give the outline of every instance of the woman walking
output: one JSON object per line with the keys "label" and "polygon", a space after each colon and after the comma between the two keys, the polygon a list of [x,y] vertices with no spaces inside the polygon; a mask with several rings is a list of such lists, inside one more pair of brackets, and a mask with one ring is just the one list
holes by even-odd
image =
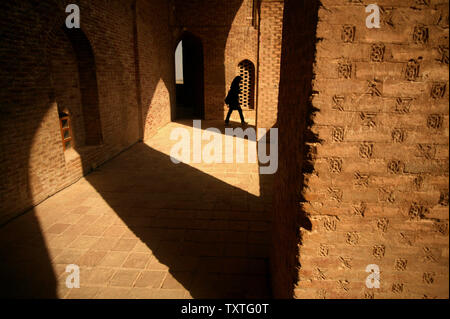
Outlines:
{"label": "woman walking", "polygon": [[243,125],[247,124],[244,119],[242,109],[240,106],[239,98],[240,88],[240,82],[242,81],[242,77],[240,76],[236,76],[232,82],[230,89],[225,100],[225,103],[229,106],[229,110],[226,117],[225,121],[225,125],[228,125],[231,114],[234,110],[238,110],[240,116],[241,122],[242,126]]}

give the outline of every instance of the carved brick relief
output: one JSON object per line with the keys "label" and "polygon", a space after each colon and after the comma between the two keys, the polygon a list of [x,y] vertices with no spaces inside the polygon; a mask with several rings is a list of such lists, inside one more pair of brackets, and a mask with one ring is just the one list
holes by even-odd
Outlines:
{"label": "carved brick relief", "polygon": [[424,248],[423,246],[423,251],[424,255],[422,259],[424,262],[431,263],[436,263],[437,261],[437,259],[431,248],[425,246]]}
{"label": "carved brick relief", "polygon": [[326,299],[327,295],[327,291],[326,290],[322,288],[323,289],[319,289],[316,294],[318,299]]}
{"label": "carved brick relief", "polygon": [[418,5],[425,6],[429,6],[430,2],[430,0],[415,0],[415,4]]}
{"label": "carved brick relief", "polygon": [[394,27],[393,18],[394,7],[386,7],[380,6],[380,20],[383,25],[388,25],[386,26]]}
{"label": "carved brick relief", "polygon": [[395,194],[393,190],[389,188],[385,187],[382,187],[378,189],[378,198],[380,202],[386,202],[391,203],[391,204],[395,202]]}
{"label": "carved brick relief", "polygon": [[438,17],[437,25],[444,29],[448,29],[449,27],[449,20],[448,7],[447,5],[447,10],[443,9],[440,10],[439,19]]}
{"label": "carved brick relief", "polygon": [[376,80],[370,80],[372,81],[368,81],[368,89],[367,94],[371,95],[372,97],[376,96],[381,97],[382,95],[381,91],[382,89],[382,84],[380,81]]}
{"label": "carved brick relief", "polygon": [[433,284],[434,282],[435,273],[433,272],[427,272],[423,273],[423,282],[427,284]]}
{"label": "carved brick relief", "polygon": [[341,36],[341,40],[345,43],[353,43],[355,39],[356,27],[352,25],[345,25],[342,27]]}
{"label": "carved brick relief", "polygon": [[338,218],[334,216],[330,216],[325,218],[323,224],[324,228],[328,231],[336,231],[337,223],[339,219]]}
{"label": "carved brick relief", "polygon": [[338,284],[340,289],[345,290],[343,291],[348,292],[350,288],[350,282],[347,280],[338,280]]}
{"label": "carved brick relief", "polygon": [[414,81],[419,77],[420,67],[420,62],[419,60],[411,59],[407,62],[406,66],[405,75],[406,80],[410,81]]}
{"label": "carved brick relief", "polygon": [[413,220],[419,220],[424,218],[427,213],[428,215],[429,210],[426,207],[415,202],[413,202],[410,207],[408,213],[410,219]]}
{"label": "carved brick relief", "polygon": [[402,293],[404,289],[404,284],[402,283],[393,283],[391,289],[393,293]]}
{"label": "carved brick relief", "polygon": [[412,239],[407,235],[404,233],[400,232],[399,235],[399,242],[400,242],[409,246],[413,246],[414,242],[415,242],[414,238]]}
{"label": "carved brick relief", "polygon": [[449,227],[448,222],[442,221],[435,221],[433,225],[436,232],[440,233],[443,236],[447,236],[449,232]]}
{"label": "carved brick relief", "polygon": [[449,46],[447,45],[441,45],[438,47],[438,51],[440,55],[440,59],[438,61],[443,64],[448,66],[449,64]]}
{"label": "carved brick relief", "polygon": [[443,121],[443,116],[439,114],[432,114],[428,116],[427,121],[427,127],[433,129],[439,129],[442,127]]}
{"label": "carved brick relief", "polygon": [[341,158],[334,157],[328,159],[329,167],[329,172],[334,173],[341,173],[342,169],[342,164],[343,162]]}
{"label": "carved brick relief", "polygon": [[399,97],[397,98],[396,99],[396,107],[395,111],[400,114],[405,114],[410,112],[410,107],[412,103],[413,99],[408,97],[404,97],[404,98]]}
{"label": "carved brick relief", "polygon": [[394,268],[398,271],[405,271],[407,267],[407,259],[401,258],[397,258],[399,259],[396,259]]}
{"label": "carved brick relief", "polygon": [[364,294],[364,299],[373,299],[375,298],[374,293],[373,291],[365,291]]}
{"label": "carved brick relief", "polygon": [[442,206],[449,206],[449,191],[447,190],[442,190],[441,192],[440,190],[440,195],[439,204]]}
{"label": "carved brick relief", "polygon": [[436,151],[436,147],[434,145],[430,144],[418,144],[417,147],[416,156],[419,157],[423,157],[427,159],[433,159],[435,156]]}
{"label": "carved brick relief", "polygon": [[377,220],[377,229],[384,233],[385,232],[387,231],[389,224],[389,219],[385,218],[381,218]]}
{"label": "carved brick relief", "polygon": [[373,144],[368,142],[364,142],[360,144],[359,151],[359,156],[362,158],[369,159],[372,157],[373,153]]}
{"label": "carved brick relief", "polygon": [[424,177],[421,175],[416,176],[413,180],[413,184],[416,190],[420,190],[422,188],[424,180]]}
{"label": "carved brick relief", "polygon": [[328,191],[330,198],[334,200],[339,203],[342,201],[343,193],[343,191],[341,189],[329,187],[328,190]]}
{"label": "carved brick relief", "polygon": [[439,99],[444,97],[446,89],[446,83],[438,82],[434,83],[433,84],[431,90],[431,97],[434,99]]}
{"label": "carved brick relief", "polygon": [[334,95],[332,99],[333,101],[332,109],[333,108],[335,110],[342,111],[344,110],[344,106],[345,98],[344,96]]}
{"label": "carved brick relief", "polygon": [[328,256],[329,252],[329,246],[324,244],[320,244],[319,249],[319,256],[325,257]]}
{"label": "carved brick relief", "polygon": [[352,62],[346,59],[342,59],[338,64],[338,76],[339,78],[350,79],[352,78],[352,73],[353,67]]}
{"label": "carved brick relief", "polygon": [[371,51],[370,58],[371,62],[382,62],[384,61],[385,49],[385,45],[382,43],[371,44]]}
{"label": "carved brick relief", "polygon": [[348,257],[344,257],[340,256],[339,259],[340,263],[341,261],[341,266],[344,268],[348,269],[352,269],[352,264],[351,266],[352,258]]}
{"label": "carved brick relief", "polygon": [[389,173],[394,174],[399,174],[403,172],[404,170],[404,164],[402,161],[398,160],[392,160],[388,163],[387,168]]}
{"label": "carved brick relief", "polygon": [[367,207],[367,204],[365,202],[361,202],[353,206],[353,214],[357,216],[364,217],[364,215],[366,211]]}
{"label": "carved brick relief", "polygon": [[325,280],[326,278],[325,271],[320,269],[321,268],[316,268],[316,274],[315,276],[316,280]]}
{"label": "carved brick relief", "polygon": [[372,249],[372,254],[375,258],[379,259],[384,257],[385,256],[385,252],[386,248],[384,245],[374,245]]}
{"label": "carved brick relief", "polygon": [[360,117],[363,123],[363,125],[369,128],[373,128],[377,126],[376,125],[375,119],[377,115],[377,113],[371,112],[361,112],[360,115]]}
{"label": "carved brick relief", "polygon": [[357,245],[359,242],[359,234],[356,232],[347,232],[345,236],[346,236],[346,243],[350,245]]}
{"label": "carved brick relief", "polygon": [[422,25],[418,25],[414,27],[413,37],[413,41],[417,44],[425,44],[428,42],[429,34],[429,30],[426,26]]}
{"label": "carved brick relief", "polygon": [[355,186],[360,187],[368,187],[369,183],[369,174],[364,174],[359,172],[355,172],[354,174],[355,182]]}
{"label": "carved brick relief", "polygon": [[392,139],[394,143],[403,143],[406,139],[406,132],[404,129],[398,128],[393,129],[393,130],[391,134]]}
{"label": "carved brick relief", "polygon": [[335,142],[343,142],[344,138],[344,128],[342,127],[333,127],[331,135],[332,135],[332,140]]}

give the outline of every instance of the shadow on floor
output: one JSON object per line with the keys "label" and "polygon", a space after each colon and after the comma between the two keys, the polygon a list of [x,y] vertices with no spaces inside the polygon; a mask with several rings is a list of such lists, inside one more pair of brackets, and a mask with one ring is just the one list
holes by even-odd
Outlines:
{"label": "shadow on floor", "polygon": [[149,248],[158,261],[154,266],[156,270],[163,270],[167,267],[174,278],[195,298],[261,298],[270,297],[268,259],[269,226],[267,210],[269,206],[267,185],[260,190],[262,196],[258,197],[182,163],[176,165],[171,162],[170,157],[153,149],[142,143],[140,143],[85,178],[89,182],[123,221]]}
{"label": "shadow on floor", "polygon": [[35,215],[34,208],[23,215],[0,228],[0,297],[5,298],[57,298],[57,283],[56,278],[40,225]]}
{"label": "shadow on floor", "polygon": [[[270,193],[271,176],[263,175],[257,180],[248,180],[238,176],[239,172],[219,169],[218,176],[238,180],[238,185],[234,186],[198,169],[183,163],[173,164],[169,156],[154,149],[143,143],[138,143],[85,177],[128,228],[150,249],[154,256],[150,270],[167,270],[189,293],[193,298],[267,298],[271,296],[270,289],[268,252],[270,220],[269,213],[271,205]],[[61,269],[55,271],[49,262],[50,256],[34,213],[32,210],[20,218],[20,223],[7,224],[1,231],[2,244],[0,269],[2,273],[2,294],[8,297],[45,298],[57,298],[57,285],[56,278]],[[253,195],[239,187],[239,182],[246,183],[259,183],[260,196]],[[213,121],[204,123],[207,127],[216,126]]]}

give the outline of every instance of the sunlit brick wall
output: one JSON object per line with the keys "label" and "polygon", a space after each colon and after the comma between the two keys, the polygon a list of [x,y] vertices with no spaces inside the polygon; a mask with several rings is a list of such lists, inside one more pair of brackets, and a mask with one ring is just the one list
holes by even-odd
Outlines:
{"label": "sunlit brick wall", "polygon": [[[381,28],[370,29],[366,27],[365,1],[324,0],[319,12],[313,105],[318,110],[312,118],[313,124],[305,133],[312,132],[318,136],[318,141],[310,143],[309,157],[313,168],[311,173],[303,172],[305,177],[301,205],[312,223],[312,230],[301,229],[299,280],[294,291],[296,298],[448,298],[448,160],[449,156],[448,77],[448,1],[433,0],[421,1],[410,0],[378,1],[381,9]],[[365,283],[367,276],[366,267],[371,263],[380,267],[380,288],[368,289]]]}
{"label": "sunlit brick wall", "polygon": [[259,42],[259,72],[257,120],[258,127],[269,129],[275,125],[277,118],[277,114],[278,96],[280,76],[280,62],[282,34],[284,1],[262,1],[260,9],[261,20]]}
{"label": "sunlit brick wall", "polygon": [[[2,165],[0,169],[0,222],[4,221],[37,203],[75,181],[85,173],[138,140],[138,120],[135,79],[135,66],[131,1],[112,2],[108,1],[78,1],[81,12],[81,28],[89,40],[95,56],[103,144],[76,149],[79,155],[64,153],[62,146],[56,101],[65,101],[76,104],[78,87],[76,80],[79,75],[68,72],[74,68],[74,58],[70,53],[64,61],[62,47],[54,48],[52,34],[63,25],[66,17],[65,8],[71,1],[21,1],[5,3],[2,7],[1,18],[2,49],[0,53],[1,72],[0,81],[2,89],[0,95],[1,114],[0,119],[0,157]],[[70,51],[70,44],[66,41],[63,46]],[[58,70],[58,74],[52,74],[52,65]],[[75,125],[74,129],[78,131],[82,126]],[[65,90],[63,83],[53,81],[64,81],[67,85]]]}

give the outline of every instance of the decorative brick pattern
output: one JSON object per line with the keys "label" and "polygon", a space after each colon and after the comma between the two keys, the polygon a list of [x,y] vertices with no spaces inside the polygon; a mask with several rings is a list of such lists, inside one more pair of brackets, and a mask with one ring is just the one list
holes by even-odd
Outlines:
{"label": "decorative brick pattern", "polygon": [[[312,226],[301,228],[298,254],[299,275],[294,291],[295,298],[421,298],[425,295],[448,299],[448,151],[448,45],[442,41],[448,36],[448,27],[439,27],[447,13],[448,0],[441,5],[431,1],[386,1],[381,4],[381,29],[366,29],[363,2],[338,1],[323,1],[318,13],[316,54],[311,98],[313,110],[318,110],[307,121],[309,126],[301,133],[305,135],[315,134],[314,151],[298,159],[296,168],[303,173],[299,212],[310,218]],[[379,265],[381,273],[381,289],[367,289],[364,283],[366,276],[365,267],[371,263]],[[283,95],[279,107],[279,116],[295,116],[293,109],[303,107],[300,102],[294,103]],[[331,214],[340,219],[333,232],[314,221]],[[320,246],[332,247],[328,255],[311,256],[309,252]],[[317,267],[326,272],[326,280],[319,280],[310,275]],[[300,29],[300,22],[297,26],[285,25],[292,33]],[[352,260],[350,268],[342,264],[343,257]],[[295,52],[305,52],[308,47],[300,45]],[[293,170],[294,160],[285,170]]]}
{"label": "decorative brick pattern", "polygon": [[259,70],[258,96],[257,117],[257,127],[268,128],[275,126],[277,119],[278,96],[280,76],[280,61],[282,38],[283,14],[283,9],[284,5],[283,1],[262,1],[260,9],[261,21],[260,29]]}

